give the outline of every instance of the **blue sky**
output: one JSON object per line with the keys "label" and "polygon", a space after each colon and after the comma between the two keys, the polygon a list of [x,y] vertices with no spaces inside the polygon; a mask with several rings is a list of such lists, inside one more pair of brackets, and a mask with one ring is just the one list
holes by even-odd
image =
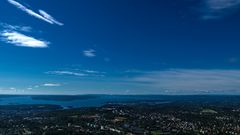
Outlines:
{"label": "blue sky", "polygon": [[174,0],[170,1],[148,0],[63,0],[40,1],[30,0],[0,0],[0,94],[240,94],[240,37],[240,0]]}

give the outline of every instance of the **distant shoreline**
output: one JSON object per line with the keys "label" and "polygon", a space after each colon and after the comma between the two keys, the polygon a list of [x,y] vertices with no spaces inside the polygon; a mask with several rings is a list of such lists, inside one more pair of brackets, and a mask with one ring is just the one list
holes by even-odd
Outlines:
{"label": "distant shoreline", "polygon": [[240,96],[240,94],[168,94],[170,95],[164,94],[166,95],[162,94],[78,94],[74,95],[62,94],[0,94],[0,96]]}

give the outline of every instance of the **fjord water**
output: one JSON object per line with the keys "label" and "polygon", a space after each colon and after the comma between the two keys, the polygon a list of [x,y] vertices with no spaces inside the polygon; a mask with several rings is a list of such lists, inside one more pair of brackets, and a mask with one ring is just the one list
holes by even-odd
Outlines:
{"label": "fjord water", "polygon": [[59,105],[65,108],[71,107],[75,108],[80,107],[98,107],[103,105],[107,103],[126,102],[143,101],[153,101],[163,99],[163,97],[155,96],[126,96],[106,95],[93,95],[69,96],[33,96],[29,95],[13,96],[6,95],[4,96],[0,96],[0,105],[21,105],[44,104],[55,105]]}
{"label": "fjord water", "polygon": [[139,96],[135,95],[88,95],[66,96],[61,95],[63,96],[43,95],[45,96],[37,95],[19,95],[15,96],[11,95],[0,95],[0,105],[33,105],[37,104],[58,105],[63,107],[64,108],[92,107],[99,107],[104,105],[108,103],[159,103],[162,104],[178,101],[183,101],[200,102],[204,103],[209,102],[231,102],[240,103],[240,97],[238,96],[203,96],[205,95],[199,96],[175,96],[153,95],[143,95]]}

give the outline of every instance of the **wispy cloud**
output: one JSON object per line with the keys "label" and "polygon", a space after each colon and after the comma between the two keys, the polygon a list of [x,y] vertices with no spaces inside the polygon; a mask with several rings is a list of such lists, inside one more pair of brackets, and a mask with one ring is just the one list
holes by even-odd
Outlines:
{"label": "wispy cloud", "polygon": [[59,75],[68,75],[72,76],[85,77],[101,77],[105,76],[105,72],[96,71],[92,70],[78,70],[76,71],[50,71],[46,72],[46,74]]}
{"label": "wispy cloud", "polygon": [[12,0],[8,0],[8,2],[21,10],[30,15],[44,21],[49,23],[52,24],[56,24],[61,26],[64,25],[63,23],[59,22],[50,15],[44,11],[43,10],[39,10],[39,13],[37,13],[21,4],[19,2]]}
{"label": "wispy cloud", "polygon": [[14,44],[16,46],[25,47],[40,48],[44,48],[48,47],[49,42],[37,39],[33,37],[25,35],[15,31],[4,31],[0,33],[0,36],[2,36],[2,40],[8,43]]}
{"label": "wispy cloud", "polygon": [[239,59],[235,57],[232,57],[228,59],[228,62],[231,63],[238,63],[239,61]]}
{"label": "wispy cloud", "polygon": [[212,93],[217,92],[225,92],[238,91],[240,92],[239,87],[240,89],[240,70],[209,70],[179,69],[174,69],[176,70],[155,71],[142,73],[137,75],[131,79],[130,80],[140,85],[145,85],[149,88],[151,88],[157,90],[164,90],[168,92],[178,92],[187,93],[208,92]]}
{"label": "wispy cloud", "polygon": [[203,14],[202,18],[205,19],[218,19],[230,14],[234,12],[238,9],[240,8],[240,0],[203,0],[204,2],[205,7],[203,9]]}
{"label": "wispy cloud", "polygon": [[90,70],[83,70],[84,72],[91,73],[100,73],[98,71]]}
{"label": "wispy cloud", "polygon": [[28,26],[25,26],[11,25],[3,23],[0,23],[1,26],[5,29],[11,30],[14,31],[30,32],[32,31],[32,27]]}
{"label": "wispy cloud", "polygon": [[93,49],[88,49],[90,50],[85,50],[83,51],[83,55],[87,57],[95,57],[96,55],[96,51]]}
{"label": "wispy cloud", "polygon": [[64,24],[58,21],[50,15],[44,11],[43,10],[39,10],[39,12],[43,17],[52,22],[56,24],[61,26],[64,25]]}
{"label": "wispy cloud", "polygon": [[80,71],[91,74],[106,74],[106,72],[104,72],[93,70],[80,70]]}
{"label": "wispy cloud", "polygon": [[45,73],[47,74],[60,75],[68,75],[79,76],[83,77],[81,76],[88,76],[85,74],[76,72],[68,71],[49,71]]}
{"label": "wispy cloud", "polygon": [[63,85],[56,83],[46,83],[44,84],[43,85],[43,86],[48,87],[58,87]]}
{"label": "wispy cloud", "polygon": [[25,92],[26,91],[22,89],[18,89],[14,87],[9,87],[11,88],[0,88],[1,95],[2,94],[24,94]]}

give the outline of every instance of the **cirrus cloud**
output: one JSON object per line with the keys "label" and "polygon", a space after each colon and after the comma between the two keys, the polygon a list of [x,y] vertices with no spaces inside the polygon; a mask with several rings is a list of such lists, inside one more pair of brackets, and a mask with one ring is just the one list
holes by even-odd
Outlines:
{"label": "cirrus cloud", "polygon": [[44,84],[43,85],[43,86],[48,87],[58,87],[63,85],[56,83],[46,83]]}
{"label": "cirrus cloud", "polygon": [[95,57],[96,55],[96,51],[93,49],[88,49],[90,50],[85,50],[83,51],[83,55],[87,57]]}
{"label": "cirrus cloud", "polygon": [[8,0],[8,2],[24,12],[34,17],[49,23],[52,24],[56,24],[60,26],[64,25],[64,24],[60,22],[55,19],[50,15],[44,11],[43,10],[39,10],[39,13],[37,13],[21,4],[18,2],[14,0]]}
{"label": "cirrus cloud", "polygon": [[61,71],[51,71],[45,72],[46,74],[59,75],[66,75],[70,76],[85,77],[104,77],[106,73],[104,72],[97,71],[91,70],[84,70],[72,71],[68,71],[65,70]]}
{"label": "cirrus cloud", "polygon": [[40,48],[44,48],[48,47],[49,42],[37,39],[33,37],[25,35],[21,33],[14,31],[6,31],[8,30],[1,32],[0,35],[2,37],[1,39],[7,43],[14,44],[16,46],[25,47]]}
{"label": "cirrus cloud", "polygon": [[172,92],[176,94],[179,92],[184,93],[199,93],[203,92],[212,93],[232,93],[233,91],[238,92],[240,93],[240,70],[208,69],[209,70],[199,69],[170,69],[172,70],[155,71],[143,72],[136,75],[130,79],[130,81],[136,83],[136,85],[144,85],[148,88],[151,88],[157,90],[164,90],[168,92]]}
{"label": "cirrus cloud", "polygon": [[4,23],[0,23],[0,27],[1,26],[5,29],[15,31],[27,32],[31,32],[32,31],[32,27],[28,26],[22,26],[16,25],[12,25]]}
{"label": "cirrus cloud", "polygon": [[203,14],[202,18],[205,19],[218,19],[226,16],[227,15],[228,15],[234,12],[240,8],[240,0],[203,0],[204,2],[205,7],[203,9]]}
{"label": "cirrus cloud", "polygon": [[86,74],[80,73],[69,71],[49,71],[45,73],[47,74],[60,75],[67,75],[80,76],[86,76]]}

